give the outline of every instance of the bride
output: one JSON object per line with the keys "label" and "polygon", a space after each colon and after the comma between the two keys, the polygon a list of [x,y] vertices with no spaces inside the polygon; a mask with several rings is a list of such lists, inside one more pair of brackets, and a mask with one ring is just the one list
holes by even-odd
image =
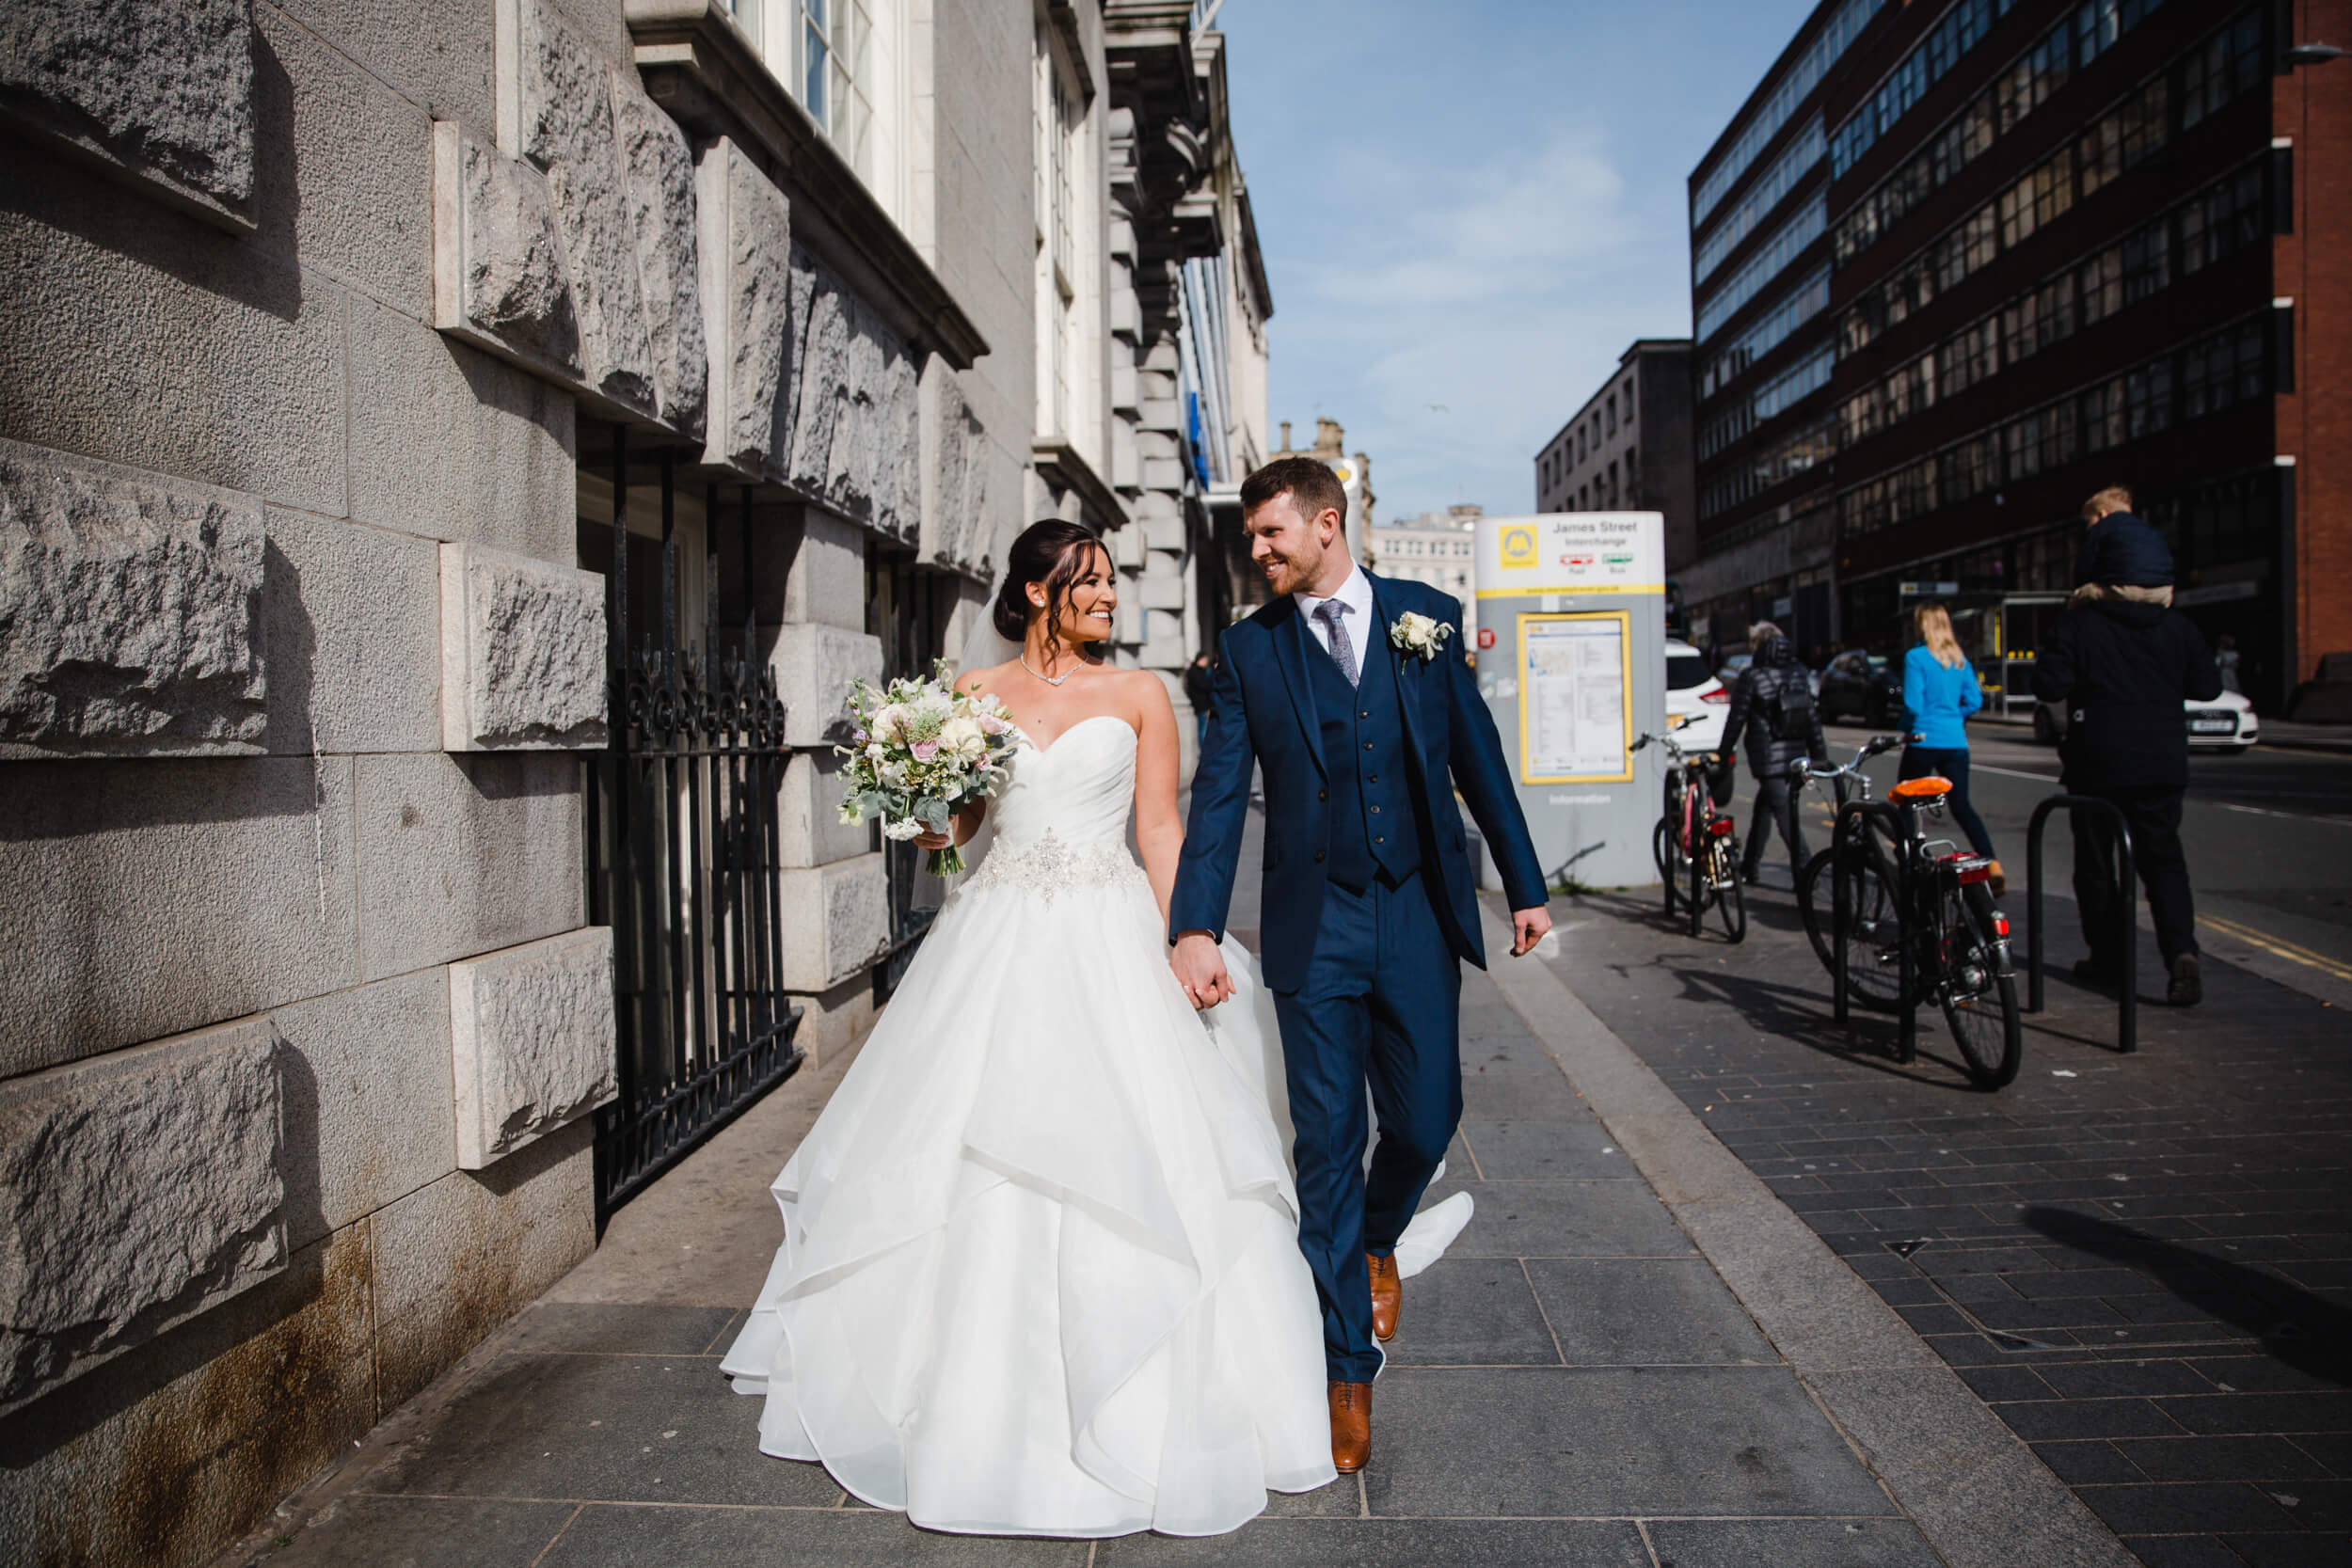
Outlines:
{"label": "bride", "polygon": [[[1296,1231],[1273,1013],[1238,948],[1226,957],[1244,991],[1210,1015],[1197,1014],[1166,961],[1166,908],[1181,845],[1178,728],[1157,675],[1108,667],[1091,650],[1110,637],[1117,582],[1106,552],[1088,529],[1050,519],[1028,528],[1012,546],[993,622],[1020,653],[957,684],[1002,698],[1029,745],[1015,754],[978,866],[948,899],[891,1005],[774,1187],[787,1236],[745,1327],[722,1362],[738,1391],[765,1396],[759,1445],[771,1456],[820,1462],[857,1498],[948,1532],[1104,1537],[1148,1529],[1188,1536],[1230,1531],[1263,1511],[1268,1490],[1304,1492],[1334,1480],[1320,1309]],[[1467,1216],[1467,1197],[1421,1217],[1398,1252],[1407,1270],[1436,1255]],[[959,844],[982,827],[977,803],[952,824]]]}

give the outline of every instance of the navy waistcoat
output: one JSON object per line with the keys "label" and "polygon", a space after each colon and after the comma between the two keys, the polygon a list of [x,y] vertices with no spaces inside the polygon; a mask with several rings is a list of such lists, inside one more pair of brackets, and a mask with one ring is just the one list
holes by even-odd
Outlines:
{"label": "navy waistcoat", "polygon": [[1328,879],[1345,888],[1361,892],[1382,871],[1396,884],[1420,867],[1420,851],[1410,804],[1404,728],[1391,657],[1376,626],[1365,630],[1360,641],[1361,679],[1353,689],[1311,631],[1307,658],[1328,772],[1329,809]]}

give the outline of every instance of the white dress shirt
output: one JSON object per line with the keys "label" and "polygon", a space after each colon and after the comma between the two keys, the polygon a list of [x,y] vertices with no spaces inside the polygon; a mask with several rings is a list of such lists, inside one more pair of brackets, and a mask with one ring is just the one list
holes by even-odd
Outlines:
{"label": "white dress shirt", "polygon": [[1359,673],[1372,641],[1372,626],[1375,609],[1374,594],[1367,575],[1350,560],[1348,575],[1327,599],[1302,592],[1292,594],[1312,636],[1327,654],[1329,650],[1329,628],[1317,611],[1328,599],[1341,605],[1343,622],[1348,633]]}

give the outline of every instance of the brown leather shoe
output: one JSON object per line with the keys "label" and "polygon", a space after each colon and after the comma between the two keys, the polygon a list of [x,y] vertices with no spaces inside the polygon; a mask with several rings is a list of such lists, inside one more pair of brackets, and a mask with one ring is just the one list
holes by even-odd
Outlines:
{"label": "brown leather shoe", "polygon": [[1327,1386],[1334,1467],[1341,1475],[1361,1471],[1368,1462],[1370,1439],[1371,1384],[1332,1381]]}
{"label": "brown leather shoe", "polygon": [[1367,1254],[1374,1332],[1377,1339],[1384,1342],[1392,1338],[1396,1331],[1401,1306],[1401,1275],[1393,1256],[1377,1257]]}

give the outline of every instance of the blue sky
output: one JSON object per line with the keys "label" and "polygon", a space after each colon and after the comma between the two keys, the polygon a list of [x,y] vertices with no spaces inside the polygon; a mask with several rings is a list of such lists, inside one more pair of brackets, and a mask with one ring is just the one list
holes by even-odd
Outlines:
{"label": "blue sky", "polygon": [[1383,521],[1466,500],[1502,514],[1534,509],[1533,456],[1640,337],[1689,333],[1686,182],[1691,169],[1812,8],[1809,0],[1229,0],[1216,23],[1227,35],[1232,118],[1276,301],[1270,337],[1272,420],[1290,420],[1304,446],[1320,413],[1345,425],[1348,450],[1367,452]]}

